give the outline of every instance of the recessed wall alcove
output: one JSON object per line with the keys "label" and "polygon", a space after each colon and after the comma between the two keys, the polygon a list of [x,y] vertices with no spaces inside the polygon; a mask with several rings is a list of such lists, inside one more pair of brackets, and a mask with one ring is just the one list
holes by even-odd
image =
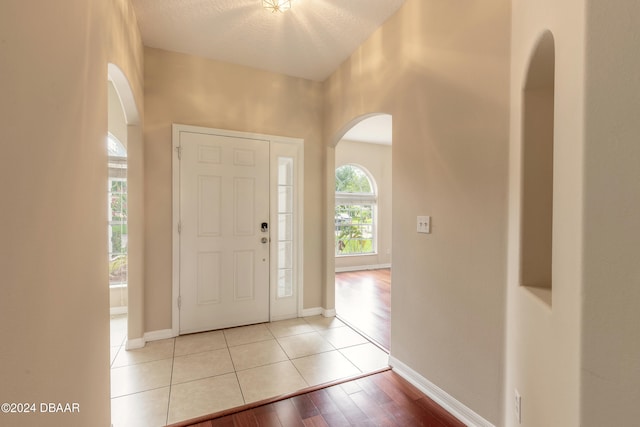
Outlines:
{"label": "recessed wall alcove", "polygon": [[554,163],[554,142],[555,50],[553,35],[548,30],[540,38],[533,52],[523,88],[522,159],[521,219],[521,247],[520,284],[526,287],[550,305],[552,294],[553,201]]}

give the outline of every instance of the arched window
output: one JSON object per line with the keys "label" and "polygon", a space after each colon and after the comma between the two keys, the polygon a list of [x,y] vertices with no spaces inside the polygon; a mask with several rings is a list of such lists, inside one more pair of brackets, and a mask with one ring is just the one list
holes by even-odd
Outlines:
{"label": "arched window", "polygon": [[335,252],[336,256],[371,254],[376,253],[376,197],[375,184],[368,173],[362,168],[356,165],[348,164],[337,168],[335,180],[336,184],[335,193]]}

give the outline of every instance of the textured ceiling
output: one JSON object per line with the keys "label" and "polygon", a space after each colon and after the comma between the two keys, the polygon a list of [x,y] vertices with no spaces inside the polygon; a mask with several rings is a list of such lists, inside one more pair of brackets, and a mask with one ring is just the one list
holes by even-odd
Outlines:
{"label": "textured ceiling", "polygon": [[292,0],[292,9],[283,13],[271,13],[262,8],[262,0],[132,0],[137,16],[145,46],[195,55],[322,82],[366,39],[403,4],[405,0]]}

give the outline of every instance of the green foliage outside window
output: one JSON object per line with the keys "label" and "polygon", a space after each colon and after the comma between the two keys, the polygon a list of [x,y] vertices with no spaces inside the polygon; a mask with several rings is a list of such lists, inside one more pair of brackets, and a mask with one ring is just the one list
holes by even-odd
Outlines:
{"label": "green foliage outside window", "polygon": [[373,193],[369,179],[362,169],[351,165],[340,166],[336,171],[336,187],[335,191],[338,193],[356,193],[371,194]]}
{"label": "green foliage outside window", "polygon": [[353,165],[345,165],[336,169],[336,200],[347,199],[354,194],[371,201],[359,203],[347,202],[337,204],[335,211],[335,221],[336,255],[350,255],[374,253],[374,206],[375,196],[369,176],[360,168]]}
{"label": "green foliage outside window", "polygon": [[112,284],[126,283],[128,270],[127,241],[128,234],[127,219],[128,214],[127,197],[127,184],[126,180],[115,180],[110,180],[109,192],[110,222],[109,226],[111,235],[110,240],[109,267],[109,279]]}
{"label": "green foliage outside window", "polygon": [[336,209],[336,255],[343,255],[369,253],[373,252],[373,230],[372,205],[338,205]]}

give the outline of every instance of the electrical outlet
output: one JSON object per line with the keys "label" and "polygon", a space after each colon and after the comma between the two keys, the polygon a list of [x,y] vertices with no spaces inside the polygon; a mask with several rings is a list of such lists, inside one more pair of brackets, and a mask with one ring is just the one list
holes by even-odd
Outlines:
{"label": "electrical outlet", "polygon": [[419,233],[423,233],[428,234],[431,232],[430,229],[430,216],[417,216],[417,232]]}
{"label": "electrical outlet", "polygon": [[518,424],[522,424],[522,402],[521,397],[517,389],[514,389],[514,408],[516,417]]}

